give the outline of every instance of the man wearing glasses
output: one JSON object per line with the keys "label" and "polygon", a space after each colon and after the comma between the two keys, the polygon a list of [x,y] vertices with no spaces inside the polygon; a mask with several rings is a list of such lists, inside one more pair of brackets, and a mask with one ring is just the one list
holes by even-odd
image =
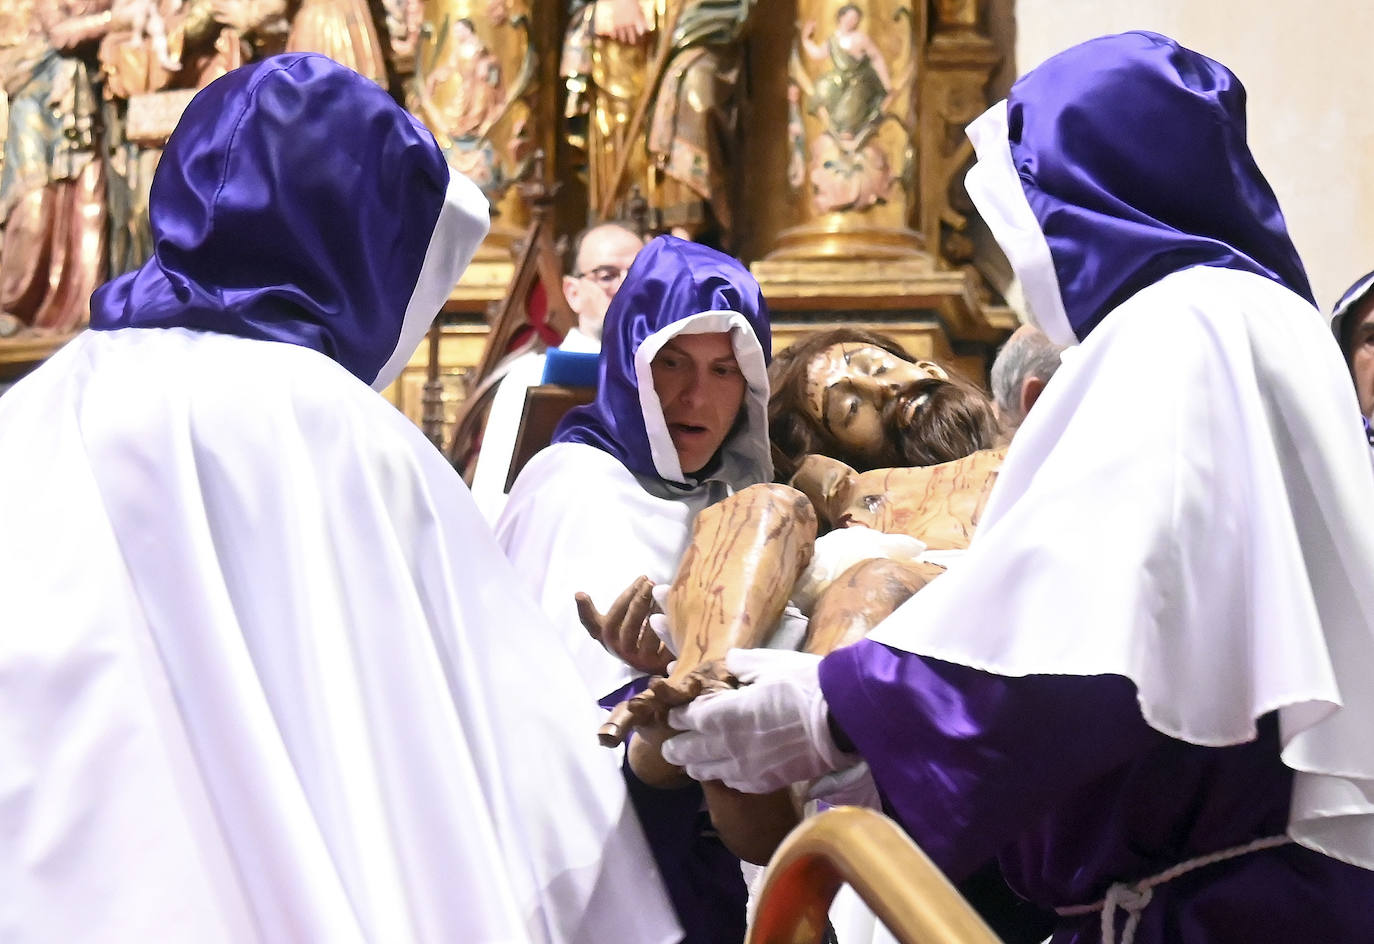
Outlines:
{"label": "man wearing glasses", "polygon": [[[581,353],[599,353],[603,320],[609,305],[644,241],[632,230],[618,223],[608,222],[584,229],[574,238],[568,255],[569,273],[563,280],[563,291],[570,308],[576,313],[578,321],[558,347],[562,350]],[[515,360],[497,389],[488,418],[471,489],[475,501],[489,523],[495,523],[506,501],[505,486],[528,387],[541,383],[546,354],[531,352]]]}

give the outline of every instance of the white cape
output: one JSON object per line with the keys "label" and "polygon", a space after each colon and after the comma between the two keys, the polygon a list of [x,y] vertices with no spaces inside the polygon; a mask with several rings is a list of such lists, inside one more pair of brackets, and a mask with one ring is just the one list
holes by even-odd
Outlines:
{"label": "white cape", "polygon": [[641,574],[657,584],[671,584],[690,540],[692,522],[701,510],[726,495],[725,487],[685,490],[680,497],[664,498],[651,493],[622,463],[601,449],[580,443],[556,443],[533,456],[515,483],[496,529],[497,541],[568,647],[588,688],[599,698],[609,695],[643,673],[634,670],[590,638],[579,619],[574,603],[577,592],[585,592],[603,614],[621,593]]}
{"label": "white cape", "polygon": [[1136,294],[1107,316],[1055,376],[1013,442],[971,546],[960,563],[875,628],[869,638],[903,649],[1000,674],[1119,674],[1134,681],[1145,721],[1166,734],[1201,745],[1229,745],[1254,738],[1256,717],[1278,710],[1284,763],[1296,772],[1288,832],[1296,841],[1334,857],[1374,868],[1374,483],[1347,372],[1323,320],[1309,304],[1266,278],[1241,271],[1200,267],[1175,273]]}
{"label": "white cape", "polygon": [[453,470],[405,418],[331,360],[301,347],[179,330],[131,329],[83,334],[0,399],[0,811],[0,939],[8,941],[671,942],[680,936],[614,762],[593,738],[600,715],[549,628],[523,593]]}

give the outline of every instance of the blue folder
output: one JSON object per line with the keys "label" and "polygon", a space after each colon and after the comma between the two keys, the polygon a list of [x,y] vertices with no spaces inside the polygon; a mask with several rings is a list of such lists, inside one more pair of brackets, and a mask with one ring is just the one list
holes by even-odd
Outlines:
{"label": "blue folder", "polygon": [[564,351],[556,347],[548,349],[541,383],[575,387],[596,387],[598,378],[599,355],[594,353]]}

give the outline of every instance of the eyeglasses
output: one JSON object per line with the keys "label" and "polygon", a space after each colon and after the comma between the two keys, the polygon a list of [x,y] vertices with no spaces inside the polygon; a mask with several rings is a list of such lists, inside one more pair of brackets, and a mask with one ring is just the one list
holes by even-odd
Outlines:
{"label": "eyeglasses", "polygon": [[606,290],[614,289],[622,282],[628,270],[611,265],[601,265],[592,268],[585,272],[573,272],[574,278],[591,280]]}

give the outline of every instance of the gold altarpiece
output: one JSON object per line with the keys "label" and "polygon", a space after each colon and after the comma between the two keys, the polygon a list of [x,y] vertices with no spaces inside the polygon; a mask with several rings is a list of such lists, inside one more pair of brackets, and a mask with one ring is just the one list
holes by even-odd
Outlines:
{"label": "gold altarpiece", "polygon": [[[777,348],[808,331],[839,322],[870,325],[896,335],[916,355],[948,360],[982,380],[991,348],[1016,322],[976,268],[961,177],[973,157],[962,128],[987,105],[989,78],[1007,53],[990,39],[984,0],[640,0],[647,31],[638,53],[643,87],[625,92],[613,130],[595,156],[612,170],[591,181],[587,128],[598,121],[593,100],[581,130],[573,126],[570,94],[578,90],[576,54],[601,62],[569,41],[580,17],[595,18],[578,0],[386,0],[371,7],[392,93],[431,127],[453,165],[481,184],[494,206],[493,232],[452,295],[439,322],[437,379],[445,420],[451,422],[467,389],[465,377],[482,356],[491,313],[506,294],[529,215],[519,186],[543,154],[544,177],[557,185],[554,229],[567,236],[595,219],[625,215],[639,201],[638,226],[713,239],[750,264],[773,308]],[[128,139],[132,109],[138,162],[146,170],[191,91],[227,67],[279,50],[303,4],[284,0],[239,0],[232,23],[204,23],[204,9],[223,10],[225,4],[163,3],[170,49],[185,60],[179,89],[147,82],[123,98],[106,61],[118,23],[118,0],[87,0],[106,28],[63,49],[85,65],[101,107],[82,117],[105,144]],[[22,326],[16,336],[0,339],[0,382],[17,375],[64,340]],[[422,345],[389,396],[408,416],[421,421],[431,345]],[[670,95],[689,109],[702,89],[727,96],[728,118],[705,123],[730,142],[699,141],[700,116],[672,114]],[[110,224],[117,245],[139,245],[125,230]],[[699,196],[700,215],[677,212]]]}

